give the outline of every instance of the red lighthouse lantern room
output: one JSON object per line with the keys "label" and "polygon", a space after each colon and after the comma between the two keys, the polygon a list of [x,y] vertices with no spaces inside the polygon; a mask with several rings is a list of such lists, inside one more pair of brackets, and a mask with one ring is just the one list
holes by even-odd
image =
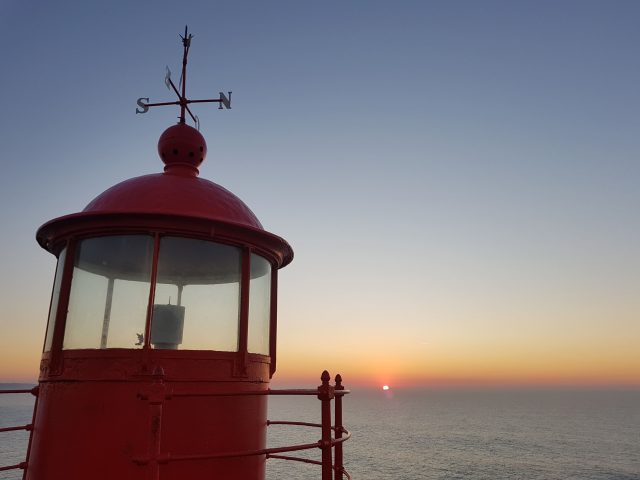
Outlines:
{"label": "red lighthouse lantern room", "polygon": [[[219,185],[198,176],[198,168],[207,155],[207,145],[199,131],[185,124],[185,112],[191,115],[185,94],[186,60],[191,37],[185,31],[182,92],[166,77],[179,99],[172,103],[181,107],[180,122],[164,131],[158,143],[158,153],[164,163],[164,172],[130,179],[111,187],[92,200],[83,211],[51,220],[37,231],[38,244],[58,258],[41,367],[37,400],[26,463],[16,466],[25,469],[25,478],[33,480],[128,479],[264,479],[266,457],[287,449],[266,449],[267,401],[270,380],[276,368],[276,324],[277,272],[291,261],[294,253],[286,240],[264,230],[256,216],[238,197]],[[331,421],[323,405],[337,395],[326,373],[318,390],[288,392],[318,396],[323,402],[322,440],[315,446],[322,450],[323,478],[342,478],[342,470],[332,465],[331,451],[346,430],[334,426],[335,438],[331,437]],[[230,94],[211,101],[230,109]],[[144,111],[156,104],[138,100]]]}

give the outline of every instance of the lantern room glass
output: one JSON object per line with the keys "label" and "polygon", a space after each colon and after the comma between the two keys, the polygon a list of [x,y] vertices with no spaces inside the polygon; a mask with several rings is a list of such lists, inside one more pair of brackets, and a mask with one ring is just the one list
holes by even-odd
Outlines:
{"label": "lantern room glass", "polygon": [[[247,352],[265,355],[270,354],[271,279],[272,265],[260,255],[250,254],[241,248],[200,239],[172,236],[161,236],[156,244],[151,234],[117,235],[84,239],[76,242],[63,341],[63,349],[143,348],[146,344],[156,349],[205,350],[237,352],[240,345],[241,282],[244,258],[249,264],[247,319]],[[51,349],[60,293],[65,281],[63,277],[66,249],[62,249],[58,260],[45,343],[45,352]],[[149,307],[155,244],[158,249],[153,302]],[[144,338],[149,312],[150,317],[150,339]]]}
{"label": "lantern room glass", "polygon": [[53,334],[58,306],[60,290],[61,286],[66,256],[66,246],[59,254],[57,263],[54,283],[51,301],[46,334],[45,339],[44,351],[46,352],[51,350],[53,339]]}
{"label": "lantern room glass", "polygon": [[145,328],[151,276],[151,268],[153,256],[153,237],[146,235],[120,235],[87,239],[80,241],[77,245],[70,293],[63,348],[68,349],[142,348]]}
{"label": "lantern room glass", "polygon": [[267,260],[260,256],[255,254],[251,254],[251,276],[249,292],[248,344],[248,349],[249,353],[256,353],[265,355],[269,355],[270,308],[271,294],[271,265]]}
{"label": "lantern room glass", "polygon": [[154,349],[238,351],[238,343],[240,306],[241,265],[242,253],[240,248],[204,240],[166,236],[161,238],[160,243],[150,342]]}

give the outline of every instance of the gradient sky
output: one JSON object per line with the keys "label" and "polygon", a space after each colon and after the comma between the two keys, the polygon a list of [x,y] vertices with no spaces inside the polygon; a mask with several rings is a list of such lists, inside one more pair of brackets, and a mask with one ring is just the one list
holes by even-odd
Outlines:
{"label": "gradient sky", "polygon": [[315,385],[322,370],[343,374],[346,384],[437,385],[551,384],[640,386],[640,3],[634,1],[276,2],[92,2],[3,0],[0,4],[1,85],[2,90],[0,204],[2,271],[0,279],[0,381],[36,379],[56,261],[35,243],[35,231],[45,220],[81,210],[97,194],[125,178],[162,171],[155,149],[159,134],[176,119],[177,111],[168,107],[135,116],[135,99],[174,100],[163,84],[165,65],[179,73],[181,47],[177,36],[187,23],[195,36],[190,54],[189,91],[192,97],[216,96],[219,91],[233,90],[233,110],[196,107],[210,149],[200,174],[233,191],[251,207],[267,229],[288,239],[297,256],[280,274],[278,381]]}

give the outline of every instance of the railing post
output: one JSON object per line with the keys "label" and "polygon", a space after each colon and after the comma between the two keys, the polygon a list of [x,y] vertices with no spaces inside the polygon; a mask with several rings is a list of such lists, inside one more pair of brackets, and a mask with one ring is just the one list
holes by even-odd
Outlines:
{"label": "railing post", "polygon": [[321,401],[321,422],[322,438],[320,442],[320,447],[322,451],[322,480],[332,480],[332,476],[333,467],[332,463],[331,428],[331,407],[330,403],[334,396],[334,387],[329,384],[330,379],[330,375],[325,369],[321,376],[322,383],[318,388],[318,397]]}
{"label": "railing post", "polygon": [[[334,414],[335,418],[334,424],[336,440],[341,439],[343,431],[343,422],[342,401],[343,395],[338,392],[335,396],[335,410]],[[341,441],[335,445],[335,480],[343,480],[343,445]],[[342,378],[340,374],[337,374],[335,378],[335,390],[338,391],[344,390],[344,386],[342,384]]]}
{"label": "railing post", "polygon": [[39,385],[32,388],[30,393],[35,397],[35,401],[32,416],[31,424],[31,428],[29,431],[29,437],[25,459],[24,464],[23,471],[22,480],[25,480],[27,475],[27,470],[29,462],[31,450],[33,435],[33,431],[35,424],[36,420],[36,416],[40,391]]}

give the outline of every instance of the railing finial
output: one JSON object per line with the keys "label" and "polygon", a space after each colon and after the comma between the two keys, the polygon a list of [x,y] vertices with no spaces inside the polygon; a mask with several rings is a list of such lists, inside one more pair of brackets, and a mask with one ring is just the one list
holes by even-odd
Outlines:
{"label": "railing finial", "polygon": [[328,381],[329,383],[331,377],[330,376],[329,372],[326,370],[325,370],[322,372],[321,379],[323,383],[324,384],[328,384]]}

